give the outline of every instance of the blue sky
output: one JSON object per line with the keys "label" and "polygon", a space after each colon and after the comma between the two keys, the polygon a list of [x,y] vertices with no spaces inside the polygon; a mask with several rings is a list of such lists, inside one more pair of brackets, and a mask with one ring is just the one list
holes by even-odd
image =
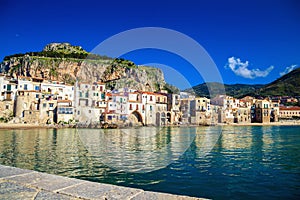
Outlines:
{"label": "blue sky", "polygon": [[[204,47],[216,64],[222,76],[224,83],[269,83],[288,71],[300,65],[300,2],[296,0],[276,0],[228,1],[216,0],[206,1],[198,0],[173,1],[169,0],[163,1],[154,0],[146,1],[129,0],[125,1],[76,1],[35,1],[29,0],[25,1],[1,0],[0,20],[1,24],[0,41],[1,46],[0,59],[7,55],[32,51],[40,51],[47,44],[53,42],[69,42],[75,45],[80,45],[89,52],[107,38],[126,30],[141,27],[161,27],[176,30],[192,38]],[[179,75],[182,75],[191,86],[204,81],[199,77],[194,77],[193,67],[186,60],[167,52],[147,49],[129,53],[123,56],[138,64],[151,63],[159,63],[176,69]],[[182,88],[187,86],[175,76],[169,75],[169,71],[164,67],[166,80]]]}

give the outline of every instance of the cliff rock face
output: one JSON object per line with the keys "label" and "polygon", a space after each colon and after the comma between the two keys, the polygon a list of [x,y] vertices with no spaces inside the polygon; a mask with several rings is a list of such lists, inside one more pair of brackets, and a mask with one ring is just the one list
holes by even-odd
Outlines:
{"label": "cliff rock face", "polygon": [[52,57],[40,56],[42,52],[36,52],[14,56],[9,56],[9,59],[5,59],[0,65],[0,73],[4,73],[16,78],[17,76],[38,77],[50,80],[54,80],[64,82],[68,84],[74,84],[76,80],[84,82],[92,83],[97,81],[101,81],[107,84],[108,88],[114,89],[117,88],[129,88],[148,91],[156,91],[163,88],[165,84],[165,82],[162,71],[156,68],[141,66],[136,66],[133,62],[122,59],[103,59],[99,58],[95,59],[67,58],[64,56],[71,53],[73,55],[88,53],[80,47],[72,46],[67,43],[52,43],[45,47],[42,53],[50,51]]}

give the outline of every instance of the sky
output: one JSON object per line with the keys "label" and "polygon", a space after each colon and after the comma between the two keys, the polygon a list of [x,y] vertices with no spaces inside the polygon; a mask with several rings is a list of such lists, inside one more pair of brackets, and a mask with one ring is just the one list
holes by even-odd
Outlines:
{"label": "sky", "polygon": [[[35,51],[41,51],[46,44],[53,42],[68,42],[72,44],[81,46],[88,51],[92,51],[98,44],[115,35],[131,29],[147,27],[158,27],[173,30],[183,34],[200,44],[215,63],[224,83],[229,84],[241,83],[248,84],[265,84],[271,82],[300,65],[300,1],[294,0],[246,0],[242,1],[230,0],[186,0],[182,1],[160,0],[143,1],[137,0],[117,1],[113,0],[107,1],[80,1],[76,0],[72,1],[57,0],[47,1],[32,1],[0,0],[0,21],[1,25],[0,38],[0,61],[7,55]],[[160,67],[164,72],[167,81],[181,89],[201,83],[206,79],[202,74],[196,77],[195,68],[187,58],[180,57],[176,53],[157,49],[140,49],[127,53],[121,56],[132,61],[139,65],[150,63],[155,66]],[[174,45],[178,41],[171,41]]]}

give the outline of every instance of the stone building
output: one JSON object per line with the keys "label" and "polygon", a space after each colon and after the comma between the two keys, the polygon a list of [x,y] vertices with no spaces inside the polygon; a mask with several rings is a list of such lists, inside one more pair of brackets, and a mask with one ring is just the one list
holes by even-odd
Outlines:
{"label": "stone building", "polygon": [[168,101],[167,104],[167,110],[171,112],[171,124],[179,124],[182,116],[182,114],[180,110],[180,95],[178,94],[167,94]]}
{"label": "stone building", "polygon": [[205,97],[198,97],[190,101],[190,114],[191,118],[190,122],[191,124],[204,125],[211,124],[211,112],[210,99],[209,99]]}
{"label": "stone building", "polygon": [[283,106],[279,108],[279,118],[282,119],[289,119],[298,118],[299,120],[300,116],[300,107],[296,106]]}
{"label": "stone building", "polygon": [[271,103],[270,101],[265,99],[266,100],[257,100],[254,105],[254,117],[252,122],[263,123],[270,123],[271,107]]}
{"label": "stone building", "polygon": [[0,119],[7,121],[11,120],[13,116],[15,111],[14,106],[16,97],[17,89],[17,82],[16,80],[9,77],[3,76],[0,75]]}
{"label": "stone building", "polygon": [[94,123],[98,123],[101,117],[103,110],[103,108],[99,107],[99,102],[103,102],[103,97],[105,97],[104,89],[105,90],[104,84],[100,83],[101,82],[96,82],[92,84],[88,83],[79,83],[77,82],[74,89],[74,118],[78,121],[87,124]]}

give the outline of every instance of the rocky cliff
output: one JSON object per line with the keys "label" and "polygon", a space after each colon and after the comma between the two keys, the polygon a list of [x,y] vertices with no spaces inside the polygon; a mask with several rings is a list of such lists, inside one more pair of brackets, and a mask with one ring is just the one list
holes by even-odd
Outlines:
{"label": "rocky cliff", "polygon": [[68,43],[53,43],[46,46],[42,52],[31,52],[23,54],[18,54],[5,57],[3,62],[0,65],[0,73],[4,73],[16,78],[17,76],[38,77],[50,80],[55,80],[64,82],[68,84],[74,84],[76,80],[92,83],[92,82],[101,81],[106,83],[108,87],[112,89],[125,87],[139,90],[152,91],[163,89],[167,86],[164,79],[162,71],[156,68],[143,66],[136,66],[133,62],[122,59],[114,59],[88,53],[79,46],[73,46]]}

